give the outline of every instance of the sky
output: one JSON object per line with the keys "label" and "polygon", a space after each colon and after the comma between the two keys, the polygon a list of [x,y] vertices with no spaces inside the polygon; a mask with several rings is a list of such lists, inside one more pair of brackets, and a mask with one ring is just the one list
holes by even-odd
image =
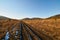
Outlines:
{"label": "sky", "polygon": [[0,16],[5,16],[11,18],[17,19],[28,18],[38,17],[41,18],[45,18],[55,15],[60,14],[60,0],[0,0]]}

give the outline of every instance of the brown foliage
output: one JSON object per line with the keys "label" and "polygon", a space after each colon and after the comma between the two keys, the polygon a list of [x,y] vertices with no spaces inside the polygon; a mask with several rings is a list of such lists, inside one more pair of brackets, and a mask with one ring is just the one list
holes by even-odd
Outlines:
{"label": "brown foliage", "polygon": [[[36,30],[40,33],[44,33],[46,35],[51,37],[55,40],[60,40],[60,19],[45,19],[39,20],[41,19],[37,20],[36,19],[34,20],[21,20],[28,24],[30,25]],[[16,29],[20,29],[19,28],[20,23],[19,25],[20,21],[20,20],[10,19],[6,19],[4,20],[0,20],[0,39],[4,36],[5,36],[7,29],[9,31],[11,35],[11,39],[9,40],[13,40],[14,38],[15,32],[16,34]],[[19,34],[18,37],[16,38],[19,38]],[[13,31],[12,32],[12,30],[13,30]]]}
{"label": "brown foliage", "polygon": [[[22,20],[25,22],[31,25],[33,26],[31,27],[33,27],[37,30],[41,33],[42,32],[43,33],[51,37],[55,40],[60,40],[60,19],[44,19],[42,20]],[[40,32],[40,31],[41,31],[41,32]]]}

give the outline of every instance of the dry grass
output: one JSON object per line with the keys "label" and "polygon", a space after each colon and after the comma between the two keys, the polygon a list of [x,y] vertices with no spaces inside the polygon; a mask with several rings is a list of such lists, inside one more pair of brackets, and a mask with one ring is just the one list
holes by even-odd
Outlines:
{"label": "dry grass", "polygon": [[[55,40],[60,40],[60,19],[45,19],[39,20],[41,19],[37,20],[36,19],[34,20],[21,20],[23,21],[28,24],[32,26],[34,29],[35,27],[35,31],[36,30],[41,33],[41,32],[48,36],[49,36]],[[12,19],[14,20],[10,19],[5,19],[7,20],[0,20],[0,39],[4,36],[5,36],[7,30],[12,34],[10,35],[15,35],[16,29],[19,29],[19,26],[18,28],[20,21],[20,20],[16,20]],[[14,27],[14,32],[12,32],[12,27]],[[12,37],[11,37],[11,40],[14,38]]]}
{"label": "dry grass", "polygon": [[[15,31],[17,27],[18,29],[17,25],[18,26],[17,24],[20,22],[17,20],[7,19],[5,20],[0,20],[0,39],[4,36],[5,36],[7,30],[10,32],[12,32],[12,28],[13,26]],[[15,33],[14,31],[12,34]]]}
{"label": "dry grass", "polygon": [[48,36],[52,37],[54,40],[60,40],[60,19],[45,19],[43,20],[22,20],[25,22],[31,25],[33,26],[31,27],[33,27],[39,31],[40,33],[40,31]]}

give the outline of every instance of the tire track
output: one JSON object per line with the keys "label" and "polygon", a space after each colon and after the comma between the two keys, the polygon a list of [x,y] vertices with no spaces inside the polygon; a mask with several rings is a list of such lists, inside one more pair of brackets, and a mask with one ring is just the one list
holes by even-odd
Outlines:
{"label": "tire track", "polygon": [[29,28],[28,27],[26,24],[22,23],[26,31],[29,32],[30,35],[36,38],[34,39],[37,40],[41,40],[43,39],[39,36],[34,32],[32,32],[34,31]]}
{"label": "tire track", "polygon": [[23,27],[21,23],[20,26],[20,40],[24,40],[22,32],[23,31]]}
{"label": "tire track", "polygon": [[[50,40],[55,40],[51,37],[46,35],[42,32],[40,30],[40,34],[41,34],[47,38],[47,40],[49,39]],[[32,27],[31,29],[31,26],[25,23],[25,25],[27,25],[29,29],[33,31],[33,32],[37,34],[35,30],[34,31]],[[39,36],[39,35],[38,34],[38,36]]]}
{"label": "tire track", "polygon": [[5,35],[6,36],[1,39],[2,40],[9,40],[10,38],[10,33],[7,31]]}
{"label": "tire track", "polygon": [[[16,34],[17,35],[13,35],[14,37],[15,38],[11,40],[43,40],[45,38],[40,37],[40,35],[36,32],[37,31],[32,28],[31,27],[30,25],[25,23],[22,21],[20,22],[18,27],[20,28],[18,29],[17,29]],[[9,40],[11,36],[12,37],[13,36],[9,35],[9,32],[7,32],[4,38],[4,39],[1,40]],[[54,40],[52,38],[48,36],[41,32],[39,33],[42,35],[44,35],[47,39],[50,38],[52,40]],[[18,37],[16,38],[15,36],[16,36]],[[10,36],[10,37],[9,38],[9,36]]]}
{"label": "tire track", "polygon": [[24,27],[23,25],[24,33],[25,37],[24,35],[25,39],[27,38],[27,40],[33,40],[32,36],[30,34]]}
{"label": "tire track", "polygon": [[[19,30],[23,31],[25,31],[24,34],[25,32],[26,36],[28,36],[28,40],[33,40],[32,36],[30,35],[28,31],[27,31],[22,23],[23,22],[20,23],[21,27],[20,25],[21,29]],[[23,29],[24,30],[22,30],[22,29]],[[21,31],[21,33],[22,33],[22,32]],[[26,34],[26,33],[27,33],[28,34]],[[25,37],[25,38],[26,38],[26,37]]]}
{"label": "tire track", "polygon": [[[49,36],[48,36],[41,32],[37,34],[35,30],[33,30],[33,27],[32,29],[30,25],[23,22],[21,23],[26,26],[24,27],[29,30],[31,32],[38,37],[39,40],[44,40],[44,38],[47,40],[53,40],[53,38]],[[40,34],[44,36],[41,38],[40,35],[37,35]]]}

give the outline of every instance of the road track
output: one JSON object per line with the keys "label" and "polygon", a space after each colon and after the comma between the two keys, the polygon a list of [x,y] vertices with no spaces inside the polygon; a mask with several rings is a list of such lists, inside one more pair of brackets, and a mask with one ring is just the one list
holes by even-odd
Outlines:
{"label": "road track", "polygon": [[[31,26],[28,24],[27,23],[21,21],[19,24],[19,29],[17,30],[17,33],[16,33],[17,35],[15,36],[13,35],[14,38],[12,40],[44,40],[45,39],[45,40],[53,40],[52,38],[46,35],[44,33],[41,32],[38,34],[34,28],[31,28]],[[8,36],[9,34],[6,34],[4,40],[6,40],[6,36]],[[11,35],[9,39],[7,39],[7,40],[11,40]],[[41,35],[43,35],[43,37]],[[1,40],[3,40],[2,38]],[[40,34],[40,35],[39,34]]]}

